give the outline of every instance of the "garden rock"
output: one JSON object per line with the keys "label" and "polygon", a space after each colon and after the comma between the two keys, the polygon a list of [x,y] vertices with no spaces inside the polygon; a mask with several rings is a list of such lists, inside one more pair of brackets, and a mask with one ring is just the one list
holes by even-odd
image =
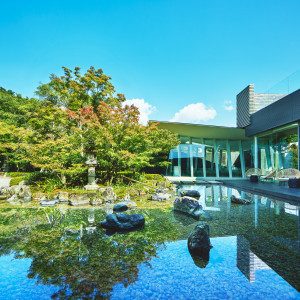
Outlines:
{"label": "garden rock", "polygon": [[31,194],[30,187],[24,185],[20,187],[22,188],[21,189],[19,193],[17,194],[18,198],[20,198],[24,200],[26,202],[32,201],[31,200]]}
{"label": "garden rock", "polygon": [[12,195],[8,194],[1,194],[0,196],[0,200],[6,200]]}
{"label": "garden rock", "polygon": [[108,203],[115,202],[117,198],[116,194],[113,192],[113,188],[111,187],[107,187],[104,191],[101,196],[104,200],[104,202]]}
{"label": "garden rock", "polygon": [[106,216],[106,220],[101,222],[100,223],[101,226],[106,229],[111,229],[117,231],[126,231],[136,229],[141,227],[145,224],[145,220],[143,216],[139,214],[132,215],[120,214],[110,214]]}
{"label": "garden rock", "polygon": [[175,199],[174,204],[174,210],[177,211],[187,214],[195,218],[202,220],[211,220],[211,216],[202,209],[202,207],[199,202],[195,199],[191,197],[179,197]]}
{"label": "garden rock", "polygon": [[209,226],[207,223],[203,222],[199,222],[192,231],[188,239],[188,249],[191,255],[194,256],[202,258],[205,261],[209,261],[209,254],[210,250],[212,247],[209,236]]}
{"label": "garden rock", "polygon": [[103,203],[103,200],[98,198],[96,199],[92,199],[91,201],[91,205],[95,206],[100,205],[104,204]]}
{"label": "garden rock", "polygon": [[33,198],[33,200],[41,201],[42,200],[46,200],[46,198],[45,194],[39,192],[35,194]]}
{"label": "garden rock", "polygon": [[132,201],[128,200],[130,201],[125,201],[118,203],[115,205],[114,204],[113,211],[116,212],[123,212],[129,209],[133,209],[137,207],[137,204],[133,201]]}
{"label": "garden rock", "polygon": [[40,201],[40,205],[43,206],[55,206],[60,202],[56,199],[48,199]]}
{"label": "garden rock", "polygon": [[162,201],[169,200],[171,197],[171,195],[166,193],[156,193],[151,196],[151,200],[156,201]]}
{"label": "garden rock", "polygon": [[247,205],[252,204],[252,201],[251,200],[243,199],[240,197],[239,197],[232,195],[230,198],[231,202],[236,204]]}
{"label": "garden rock", "polygon": [[19,182],[18,186],[22,187],[23,186],[25,185],[25,181],[23,180]]}
{"label": "garden rock", "polygon": [[142,189],[138,189],[137,191],[139,196],[141,197],[146,195],[146,192]]}
{"label": "garden rock", "polygon": [[199,191],[195,190],[183,190],[179,192],[181,193],[179,194],[183,197],[185,196],[199,198],[200,196],[200,195]]}
{"label": "garden rock", "polygon": [[130,195],[128,193],[124,196],[123,200],[126,201],[130,201]]}
{"label": "garden rock", "polygon": [[60,203],[67,202],[69,201],[69,197],[68,192],[63,191],[59,191],[57,195],[54,198],[58,200],[59,200]]}
{"label": "garden rock", "polygon": [[11,196],[11,197],[6,200],[11,203],[18,200],[18,199],[17,195],[15,195]]}
{"label": "garden rock", "polygon": [[96,193],[83,193],[85,194],[72,195],[69,201],[70,205],[75,206],[87,205],[91,203],[90,202],[91,198],[96,196]]}

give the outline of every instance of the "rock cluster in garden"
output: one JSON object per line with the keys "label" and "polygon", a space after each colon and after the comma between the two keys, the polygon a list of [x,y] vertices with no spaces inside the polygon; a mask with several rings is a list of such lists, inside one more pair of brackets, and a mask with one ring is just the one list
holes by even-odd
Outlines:
{"label": "rock cluster in garden", "polygon": [[30,202],[31,200],[31,194],[30,187],[26,185],[24,181],[22,181],[17,185],[16,185],[9,187],[2,187],[0,190],[0,200],[5,200],[13,204],[17,205],[21,204],[25,202]]}

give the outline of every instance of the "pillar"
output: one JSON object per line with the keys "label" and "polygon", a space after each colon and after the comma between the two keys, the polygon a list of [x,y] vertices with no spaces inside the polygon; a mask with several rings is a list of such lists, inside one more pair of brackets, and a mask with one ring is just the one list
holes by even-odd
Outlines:
{"label": "pillar", "polygon": [[257,136],[254,136],[254,168],[258,168],[258,140]]}
{"label": "pillar", "polygon": [[240,139],[239,141],[239,145],[240,159],[241,163],[242,177],[245,178],[245,164],[244,153],[242,147],[242,143]]}
{"label": "pillar", "polygon": [[232,171],[231,158],[230,145],[228,140],[226,140],[227,157],[228,168],[229,172],[229,177],[232,178]]}
{"label": "pillar", "polygon": [[216,177],[219,178],[219,161],[218,152],[218,148],[216,144],[216,140],[214,140],[214,159],[216,171]]}

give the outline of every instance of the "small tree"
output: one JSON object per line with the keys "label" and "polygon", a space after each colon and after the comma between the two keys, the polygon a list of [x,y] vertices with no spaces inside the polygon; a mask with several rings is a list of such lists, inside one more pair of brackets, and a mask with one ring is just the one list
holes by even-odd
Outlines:
{"label": "small tree", "polygon": [[47,106],[34,115],[30,122],[31,133],[27,140],[27,154],[33,166],[45,170],[50,171],[55,173],[64,186],[66,183],[66,175],[71,175],[77,173],[82,168],[84,168],[82,156],[80,154],[80,142],[72,130],[70,122],[67,117],[66,111],[52,106]]}

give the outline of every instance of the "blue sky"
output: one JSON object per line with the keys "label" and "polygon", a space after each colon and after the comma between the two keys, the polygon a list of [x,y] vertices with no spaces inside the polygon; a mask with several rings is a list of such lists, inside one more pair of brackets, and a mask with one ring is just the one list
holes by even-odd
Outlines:
{"label": "blue sky", "polygon": [[1,1],[0,18],[0,86],[13,90],[25,96],[32,97],[39,82],[47,82],[50,74],[62,75],[61,66],[70,68],[81,67],[83,71],[92,65],[96,68],[102,68],[105,74],[110,75],[117,91],[125,94],[126,98],[133,101],[142,105],[145,113],[151,119],[164,121],[171,120],[230,126],[235,126],[235,95],[250,83],[255,84],[255,92],[264,92],[278,82],[300,68],[300,17],[300,0],[266,0],[262,1],[226,0],[205,1],[197,0],[165,0],[55,1]]}

